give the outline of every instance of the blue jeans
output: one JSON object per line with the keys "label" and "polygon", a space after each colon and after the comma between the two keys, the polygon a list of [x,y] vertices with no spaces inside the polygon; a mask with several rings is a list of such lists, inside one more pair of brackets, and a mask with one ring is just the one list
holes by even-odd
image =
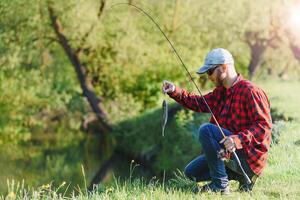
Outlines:
{"label": "blue jeans", "polygon": [[[228,185],[228,180],[237,180],[241,183],[244,179],[236,161],[234,159],[229,162],[227,167],[224,162],[217,157],[217,153],[221,148],[225,149],[224,145],[219,143],[223,138],[222,134],[216,125],[209,123],[207,123],[200,126],[198,138],[202,146],[203,155],[201,155],[190,162],[185,168],[184,172],[187,177],[198,182],[201,181],[207,181],[211,180],[213,186],[217,189],[225,189]],[[254,174],[246,161],[246,159],[242,149],[236,151],[244,169],[251,179]],[[232,134],[229,130],[222,129],[225,135],[228,136]]]}

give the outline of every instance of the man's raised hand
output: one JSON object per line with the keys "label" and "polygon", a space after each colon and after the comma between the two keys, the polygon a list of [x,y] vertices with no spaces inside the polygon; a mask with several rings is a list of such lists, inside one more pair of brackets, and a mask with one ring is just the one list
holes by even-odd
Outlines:
{"label": "man's raised hand", "polygon": [[164,80],[163,83],[162,89],[163,93],[171,93],[175,91],[175,85],[173,83],[166,80]]}

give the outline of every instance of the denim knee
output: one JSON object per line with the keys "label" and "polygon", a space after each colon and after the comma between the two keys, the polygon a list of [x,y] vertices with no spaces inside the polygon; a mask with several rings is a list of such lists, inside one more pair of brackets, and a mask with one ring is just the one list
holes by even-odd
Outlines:
{"label": "denim knee", "polygon": [[207,123],[202,124],[199,128],[198,133],[198,139],[200,142],[204,139],[202,138],[206,138],[208,137],[210,133],[209,132],[209,127],[213,124]]}

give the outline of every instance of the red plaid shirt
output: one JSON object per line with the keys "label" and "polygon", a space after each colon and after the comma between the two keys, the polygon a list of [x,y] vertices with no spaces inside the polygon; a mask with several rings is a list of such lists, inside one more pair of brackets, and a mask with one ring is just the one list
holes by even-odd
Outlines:
{"label": "red plaid shirt", "polygon": [[[233,134],[233,138],[235,142],[237,149],[243,149],[246,154],[248,163],[253,172],[260,175],[266,163],[268,150],[270,147],[272,122],[270,112],[270,104],[268,98],[262,89],[259,88],[249,81],[243,79],[241,75],[239,75],[237,81],[228,89],[224,88],[223,86],[217,87],[211,92],[205,95],[204,96],[207,102],[221,127],[230,130]],[[169,95],[181,105],[197,112],[209,112],[201,96],[196,94],[190,93],[183,89],[176,87],[175,91]],[[209,121],[215,125],[213,118]],[[201,103],[199,106],[197,102]]]}

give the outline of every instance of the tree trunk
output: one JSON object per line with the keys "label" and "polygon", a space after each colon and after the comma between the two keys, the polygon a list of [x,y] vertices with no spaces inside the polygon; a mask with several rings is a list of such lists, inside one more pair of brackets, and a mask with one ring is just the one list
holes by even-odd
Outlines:
{"label": "tree trunk", "polygon": [[58,39],[59,44],[60,44],[70,61],[74,68],[76,72],[77,77],[80,83],[81,89],[82,87],[83,94],[87,99],[92,109],[96,115],[98,119],[101,130],[103,130],[103,133],[109,133],[112,129],[112,127],[109,122],[107,118],[107,115],[101,103],[101,100],[98,98],[93,89],[92,86],[87,80],[84,67],[81,63],[78,55],[79,54],[74,51],[69,43],[69,41],[66,37],[63,32],[63,29],[58,19],[54,12],[52,5],[49,2],[48,7],[49,15],[52,27]]}
{"label": "tree trunk", "polygon": [[295,45],[291,40],[289,44],[291,51],[292,49],[292,52],[294,56],[298,61],[300,64],[300,46]]}
{"label": "tree trunk", "polygon": [[[136,153],[134,153],[124,152],[124,150],[120,148],[116,148],[115,152],[109,157],[97,172],[91,182],[88,189],[92,191],[97,184],[101,183],[112,169],[113,169],[117,162],[115,162],[121,159],[119,158],[124,158],[127,160],[134,160],[135,162],[140,164],[146,170],[151,172],[151,174],[154,174],[152,167],[152,164],[154,160],[159,154],[162,148],[162,143],[157,143],[155,147],[142,154]],[[176,114],[179,111],[183,109],[183,107],[178,104],[169,108],[168,112],[169,120],[173,118]]]}
{"label": "tree trunk", "polygon": [[96,174],[89,185],[88,189],[89,191],[93,191],[94,187],[98,184],[102,182],[103,179],[107,176],[108,172],[112,169],[114,162],[115,161],[117,157],[117,153],[113,153],[111,157],[104,163]]}
{"label": "tree trunk", "polygon": [[245,40],[246,42],[249,46],[251,50],[251,59],[250,63],[248,67],[249,77],[251,80],[255,75],[257,70],[261,65],[263,62],[263,55],[266,50],[268,47],[275,48],[278,46],[278,41],[282,40],[281,39],[279,33],[279,29],[275,22],[275,19],[273,15],[273,11],[271,10],[271,16],[270,26],[269,26],[267,31],[268,31],[270,36],[266,38],[266,37],[262,36],[261,32],[257,31],[249,31],[245,32]]}
{"label": "tree trunk", "polygon": [[256,43],[255,44],[251,46],[251,60],[249,65],[248,68],[249,75],[249,79],[252,80],[255,75],[257,70],[260,66],[263,60],[262,59],[263,52],[265,51],[266,47],[260,45]]}

